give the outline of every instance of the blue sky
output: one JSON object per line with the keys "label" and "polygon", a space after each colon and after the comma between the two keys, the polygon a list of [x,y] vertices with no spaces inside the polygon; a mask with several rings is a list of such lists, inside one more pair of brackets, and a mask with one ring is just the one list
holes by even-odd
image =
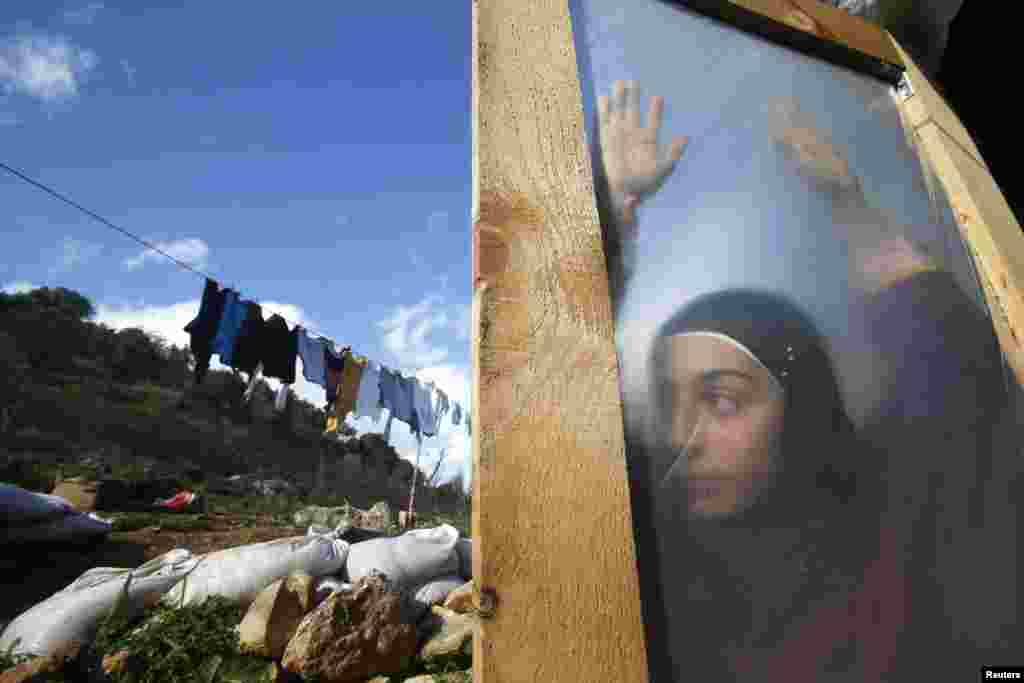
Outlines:
{"label": "blue sky", "polygon": [[[0,159],[228,284],[294,322],[303,322],[376,361],[434,381],[466,406],[470,399],[469,310],[471,294],[470,3],[405,4],[297,3],[287,6],[252,3],[103,2],[14,2],[0,8]],[[0,173],[0,200],[5,256],[0,263],[0,285],[9,290],[37,286],[63,286],[83,292],[99,306],[98,320],[116,326],[142,326],[181,346],[188,342],[181,328],[196,312],[203,281],[119,234],[11,176]],[[447,475],[466,467],[469,439],[457,429],[425,442],[426,467],[442,446],[448,449]],[[408,431],[396,423],[392,441],[405,456],[416,452]],[[323,390],[301,383],[296,390],[322,406]],[[379,429],[363,420],[359,429]]]}

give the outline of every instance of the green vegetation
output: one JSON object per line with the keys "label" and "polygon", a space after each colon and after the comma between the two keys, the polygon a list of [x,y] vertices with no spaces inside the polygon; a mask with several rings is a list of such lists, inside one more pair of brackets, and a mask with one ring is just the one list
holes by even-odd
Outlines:
{"label": "green vegetation", "polygon": [[6,651],[0,651],[0,672],[5,671],[33,658],[32,655],[24,654],[14,654],[14,651],[22,639],[18,638],[10,645]]}
{"label": "green vegetation", "polygon": [[218,656],[227,658],[239,655],[239,643],[236,628],[245,614],[240,606],[215,595],[199,605],[176,608],[160,605],[148,611],[144,619],[128,619],[115,614],[102,622],[94,644],[96,652],[106,654],[127,651],[131,664],[121,673],[112,677],[115,683],[169,683],[195,681],[196,665]]}

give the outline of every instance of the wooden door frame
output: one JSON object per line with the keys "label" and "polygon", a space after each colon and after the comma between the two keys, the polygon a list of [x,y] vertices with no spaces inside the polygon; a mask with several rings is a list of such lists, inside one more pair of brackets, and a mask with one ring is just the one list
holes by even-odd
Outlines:
{"label": "wooden door frame", "polygon": [[[589,154],[568,0],[473,0],[473,410],[473,576],[477,605],[486,608],[474,640],[474,681],[488,683],[550,681],[646,681],[648,675],[627,470],[612,308]],[[716,0],[720,9],[757,13],[887,64],[897,54],[914,93],[899,103],[921,157],[934,170],[949,197],[959,227],[975,258],[998,337],[1019,382],[1024,383],[1024,236],[964,127],[893,38],[882,29],[813,0]]]}

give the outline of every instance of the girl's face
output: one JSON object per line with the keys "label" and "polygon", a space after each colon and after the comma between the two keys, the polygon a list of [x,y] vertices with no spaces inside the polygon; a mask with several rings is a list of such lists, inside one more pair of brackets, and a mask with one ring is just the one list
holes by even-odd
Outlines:
{"label": "girl's face", "polygon": [[783,390],[768,371],[748,354],[723,339],[701,335],[677,335],[659,340],[658,354],[664,371],[656,381],[655,394],[665,419],[661,427],[675,461],[663,482],[663,493],[687,495],[689,516],[699,518],[716,518],[734,515],[750,505],[763,487],[770,485],[778,466],[778,446],[782,432],[784,405]]}

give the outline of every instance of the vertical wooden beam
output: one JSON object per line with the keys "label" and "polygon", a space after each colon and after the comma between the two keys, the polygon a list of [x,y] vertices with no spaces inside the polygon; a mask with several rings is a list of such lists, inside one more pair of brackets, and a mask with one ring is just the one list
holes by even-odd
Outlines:
{"label": "vertical wooden beam", "polygon": [[974,258],[997,336],[1018,381],[1024,387],[1024,234],[968,133],[957,117],[897,42],[890,36],[906,67],[913,94],[900,104],[901,113],[913,131],[913,139],[919,155],[934,171],[946,192],[958,226]]}
{"label": "vertical wooden beam", "polygon": [[635,682],[648,680],[627,475],[612,313],[584,128],[583,110],[567,0],[475,0],[473,45],[474,207],[474,495],[474,579],[478,591],[496,593],[496,613],[481,623],[474,646],[474,680],[478,683],[530,683],[555,680]]}

